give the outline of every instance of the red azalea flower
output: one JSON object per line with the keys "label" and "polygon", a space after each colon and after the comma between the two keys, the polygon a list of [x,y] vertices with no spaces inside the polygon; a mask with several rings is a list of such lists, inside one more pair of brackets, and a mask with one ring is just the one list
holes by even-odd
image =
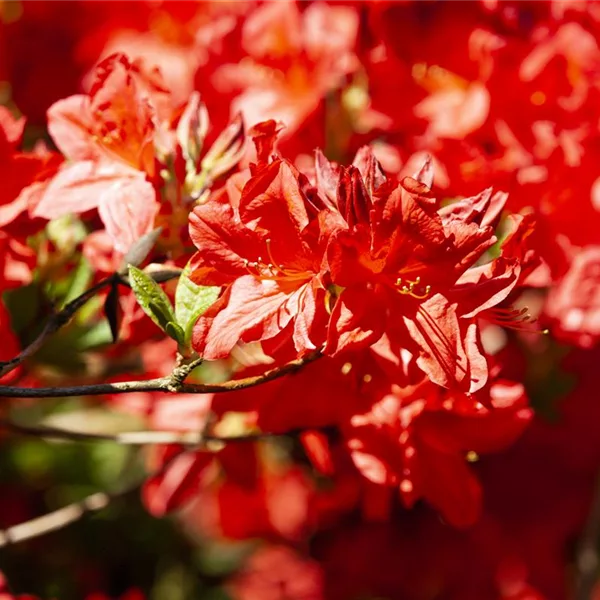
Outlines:
{"label": "red azalea flower", "polygon": [[486,383],[487,367],[480,343],[478,327],[474,317],[500,303],[516,285],[519,274],[519,260],[515,257],[500,257],[480,267],[471,268],[497,240],[492,224],[496,221],[506,199],[504,194],[493,194],[489,189],[474,197],[440,208],[425,180],[431,185],[430,165],[426,165],[416,179],[407,177],[398,185],[384,179],[372,158],[345,171],[340,178],[337,197],[338,208],[346,223],[333,234],[328,245],[328,262],[338,298],[332,313],[325,352],[335,355],[345,349],[369,347],[385,333],[418,357],[419,365],[434,383],[447,387],[458,386],[473,393]]}
{"label": "red azalea flower", "polygon": [[552,331],[558,337],[568,342],[589,348],[596,344],[600,337],[600,246],[589,246],[582,249],[574,250],[571,264],[568,271],[555,287],[551,288],[547,301],[545,312],[553,324]]}
{"label": "red azalea flower", "polygon": [[291,600],[321,600],[325,598],[324,591],[323,574],[318,563],[299,554],[286,546],[264,546],[255,552],[240,573],[233,578],[228,587],[233,597],[239,600],[280,600],[284,598]]}
{"label": "red azalea flower", "polygon": [[261,161],[240,192],[234,185],[227,186],[206,203],[197,207],[190,216],[190,235],[198,250],[192,261],[192,279],[199,285],[225,285],[223,295],[200,319],[195,327],[193,345],[198,353],[209,360],[227,356],[236,343],[274,339],[292,323],[294,343],[299,354],[315,350],[325,329],[313,331],[313,325],[326,316],[323,265],[326,237],[315,203],[320,199],[307,196],[308,181],[288,162],[278,158],[269,163],[262,159],[270,154],[270,145],[263,146],[263,139],[257,130],[255,139]]}
{"label": "red azalea flower", "polygon": [[43,190],[63,159],[56,153],[48,152],[42,143],[37,146],[33,152],[24,152],[17,149],[21,144],[26,118],[15,119],[6,108],[0,106],[0,176],[3,182],[0,192],[0,227],[23,239],[28,235],[35,233],[44,225],[44,221],[31,219],[29,214],[36,205]]}
{"label": "red azalea flower", "polygon": [[286,123],[286,136],[291,136],[318,107],[327,93],[341,85],[348,74],[357,69],[358,63],[353,52],[356,41],[359,20],[356,10],[345,6],[331,6],[324,3],[314,3],[302,8],[294,0],[262,4],[248,15],[242,27],[241,44],[244,54],[237,63],[221,65],[215,72],[212,79],[217,90],[226,93],[234,91],[239,93],[232,103],[233,111],[240,111],[250,126],[267,119],[273,119]]}
{"label": "red azalea flower", "polygon": [[145,72],[139,63],[132,63],[123,55],[115,54],[102,61],[96,69],[96,77],[89,94],[72,96],[53,105],[48,112],[48,128],[56,144],[68,160],[46,188],[34,211],[33,215],[49,219],[72,213],[81,213],[96,207],[117,250],[125,253],[133,242],[152,229],[158,209],[154,187],[149,179],[155,176],[156,147],[160,146],[160,125],[169,113],[169,92],[163,87],[157,74]]}
{"label": "red azalea flower", "polygon": [[366,413],[353,416],[345,433],[355,464],[365,477],[379,484],[398,486],[402,500],[410,508],[421,496],[436,507],[449,522],[456,526],[472,525],[477,519],[481,508],[481,490],[479,482],[467,465],[468,460],[476,460],[480,453],[498,451],[512,444],[521,434],[532,416],[532,411],[528,408],[523,387],[519,384],[499,380],[490,385],[487,398],[481,391],[476,399],[459,393],[450,393],[424,379],[418,384],[402,388],[394,384]]}

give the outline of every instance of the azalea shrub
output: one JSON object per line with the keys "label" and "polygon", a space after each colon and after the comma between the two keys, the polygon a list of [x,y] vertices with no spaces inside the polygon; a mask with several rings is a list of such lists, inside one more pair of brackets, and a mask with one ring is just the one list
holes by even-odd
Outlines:
{"label": "azalea shrub", "polygon": [[600,539],[600,405],[597,395],[600,322],[600,4],[561,0],[444,2],[400,1],[88,2],[4,2],[1,28],[0,186],[0,600],[24,599],[441,600],[581,600],[600,597],[598,544]]}

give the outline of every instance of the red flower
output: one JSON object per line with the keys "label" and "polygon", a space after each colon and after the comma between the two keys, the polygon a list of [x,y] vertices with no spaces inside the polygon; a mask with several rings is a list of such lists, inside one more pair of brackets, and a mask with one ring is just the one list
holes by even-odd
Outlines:
{"label": "red flower", "polygon": [[584,347],[590,347],[596,344],[600,338],[600,246],[589,246],[574,252],[572,262],[568,271],[555,287],[550,290],[545,311],[554,326],[552,330],[554,334],[568,342]]}
{"label": "red flower", "polygon": [[168,91],[163,87],[156,73],[145,73],[139,63],[132,63],[123,55],[115,54],[102,61],[96,69],[96,78],[88,95],[76,95],[55,103],[48,112],[49,131],[58,147],[69,160],[48,186],[34,211],[34,215],[49,219],[73,212],[78,214],[97,207],[118,252],[124,253],[135,240],[152,229],[158,206],[154,189],[149,179],[155,176],[155,148],[160,145],[160,124],[166,118],[170,101]]}
{"label": "red flower", "polygon": [[434,383],[447,387],[458,386],[473,393],[486,383],[487,365],[481,349],[475,316],[501,302],[515,286],[519,274],[518,259],[501,257],[481,267],[471,268],[497,240],[492,226],[506,199],[505,194],[493,194],[489,189],[476,196],[440,208],[424,181],[431,183],[430,167],[427,163],[415,180],[407,176],[398,186],[376,174],[377,169],[371,156],[372,167],[349,168],[341,175],[337,198],[338,208],[346,224],[332,235],[328,248],[328,261],[338,298],[332,313],[325,352],[335,355],[345,349],[367,347],[379,339],[384,333],[417,356],[419,365]]}
{"label": "red flower", "polygon": [[280,600],[284,598],[291,600],[322,600],[324,596],[324,577],[318,563],[306,558],[284,546],[266,546],[257,550],[250,558],[244,568],[231,582],[228,586],[234,598],[241,600]]}
{"label": "red flower", "polygon": [[17,150],[22,138],[26,118],[15,119],[6,108],[0,106],[0,176],[3,183],[0,189],[0,225],[5,231],[8,226],[12,235],[16,235],[21,239],[39,230],[45,223],[41,220],[33,220],[28,213],[34,208],[50,176],[54,174],[62,159],[58,154],[46,150],[42,143],[32,152],[25,152]]}
{"label": "red flower", "polygon": [[[263,160],[245,184],[241,193],[235,186],[241,179],[234,180],[205,204],[197,207],[190,216],[190,235],[198,250],[193,259],[192,279],[200,285],[225,285],[223,295],[199,320],[194,331],[194,348],[206,359],[224,358],[239,341],[272,340],[289,327],[298,354],[314,350],[324,334],[323,322],[320,331],[312,328],[326,317],[325,288],[322,277],[326,238],[313,201],[306,193],[307,181],[289,162],[276,158],[271,164]],[[261,150],[262,137],[257,135],[259,157],[268,155],[268,150]]]}
{"label": "red flower", "polygon": [[235,64],[224,64],[214,72],[213,81],[218,92],[241,92],[232,102],[232,110],[242,112],[247,123],[251,126],[267,119],[274,119],[286,123],[286,137],[294,134],[299,127],[318,107],[326,93],[342,84],[346,75],[357,69],[358,64],[353,53],[358,29],[358,16],[355,10],[342,6],[330,6],[324,3],[311,4],[301,11],[296,1],[281,1],[261,5],[248,16],[243,25],[241,43],[245,56]]}
{"label": "red flower", "polygon": [[477,519],[481,508],[481,490],[479,482],[467,465],[468,460],[476,459],[479,453],[498,451],[512,444],[525,428],[532,416],[532,412],[527,406],[523,388],[520,384],[502,381],[494,382],[486,393],[480,393],[476,399],[459,393],[450,393],[424,380],[417,384],[402,388],[394,384],[366,413],[353,416],[345,432],[355,464],[365,477],[379,484],[398,486],[402,500],[410,508],[421,496],[436,507],[449,522],[456,526],[472,525]]}

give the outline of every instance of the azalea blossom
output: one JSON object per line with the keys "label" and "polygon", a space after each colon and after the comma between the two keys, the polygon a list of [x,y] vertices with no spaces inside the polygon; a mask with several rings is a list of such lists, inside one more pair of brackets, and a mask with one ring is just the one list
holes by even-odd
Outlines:
{"label": "azalea blossom", "polygon": [[328,246],[328,261],[337,299],[331,315],[325,352],[336,354],[346,349],[367,347],[377,341],[384,333],[417,356],[419,364],[433,382],[446,387],[458,386],[474,393],[486,384],[487,368],[475,317],[502,302],[516,285],[519,273],[519,262],[517,257],[502,257],[475,268],[476,263],[497,240],[493,226],[506,200],[506,195],[487,190],[476,196],[441,208],[431,192],[431,168],[428,162],[416,178],[405,178],[398,184],[385,178],[370,155],[367,161],[360,160],[341,177],[337,196],[338,208],[346,224],[333,234]]}
{"label": "azalea blossom", "polygon": [[327,234],[314,203],[315,198],[307,196],[308,181],[289,162],[278,158],[267,162],[271,147],[261,148],[262,138],[258,134],[255,139],[261,160],[251,174],[233,180],[206,203],[195,208],[190,217],[190,235],[198,250],[192,261],[192,278],[196,284],[225,286],[222,296],[199,320],[194,331],[194,348],[207,359],[223,358],[229,354],[236,343],[275,339],[282,333],[292,336],[296,349],[300,355],[316,349],[324,334],[323,323],[326,316],[324,271],[323,271]]}
{"label": "azalea blossom", "polygon": [[412,385],[403,388],[395,384],[373,404],[366,413],[353,415],[345,432],[348,446],[357,467],[370,481],[398,488],[402,501],[410,508],[421,496],[434,505],[451,524],[458,526],[468,526],[478,519],[481,509],[481,490],[479,482],[468,466],[468,461],[476,461],[481,453],[497,451],[513,443],[524,431],[532,416],[521,384],[497,380],[473,399],[459,393],[448,393],[425,379]]}
{"label": "azalea blossom", "polygon": [[268,119],[280,121],[286,125],[285,136],[291,136],[318,107],[324,95],[342,84],[346,76],[354,71],[358,65],[353,51],[358,29],[358,13],[350,7],[313,3],[301,11],[297,2],[286,0],[260,5],[246,19],[242,27],[241,44],[247,56],[236,64],[225,64],[216,69],[213,78],[214,86],[221,92],[239,91],[232,103],[233,110],[241,111],[250,126]]}

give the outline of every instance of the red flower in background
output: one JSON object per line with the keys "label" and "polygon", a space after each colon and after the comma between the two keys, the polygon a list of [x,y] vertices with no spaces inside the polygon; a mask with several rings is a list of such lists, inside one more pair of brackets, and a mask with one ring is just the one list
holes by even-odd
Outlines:
{"label": "red flower in background", "polygon": [[24,117],[17,119],[4,107],[0,107],[0,173],[4,182],[0,191],[0,222],[3,232],[7,232],[23,241],[27,235],[34,233],[43,226],[43,221],[32,219],[32,214],[49,179],[55,172],[62,159],[58,154],[47,151],[42,143],[32,152],[20,151],[26,121]]}
{"label": "red flower in background", "polygon": [[477,460],[480,453],[496,452],[509,446],[521,435],[532,417],[522,385],[498,380],[473,398],[457,393],[447,393],[428,381],[424,380],[411,386],[401,387],[396,384],[364,413],[353,416],[346,431],[348,445],[357,468],[372,482],[398,487],[403,502],[410,508],[421,496],[438,509],[448,522],[456,526],[468,526],[476,522],[480,515],[481,505],[481,489],[476,477],[467,466],[467,460]]}
{"label": "red flower in background", "polygon": [[293,600],[320,600],[325,597],[323,591],[323,575],[317,563],[300,555],[289,548],[273,546],[264,548],[256,553],[251,559],[246,567],[230,584],[230,591],[241,600],[279,600],[284,597]]}
{"label": "red flower in background", "polygon": [[145,73],[139,64],[133,65],[124,55],[113,55],[99,65],[89,95],[79,95],[60,101],[51,107],[48,114],[50,135],[68,160],[48,186],[34,211],[34,215],[48,219],[75,212],[80,213],[97,208],[115,247],[123,254],[141,235],[151,231],[158,208],[155,191],[151,182],[155,175],[156,153],[161,149],[160,134],[167,115],[169,95],[156,74]]}
{"label": "red flower in background", "polygon": [[122,55],[113,55],[98,66],[95,80],[88,95],[73,96],[57,103],[49,111],[49,130],[59,148],[69,160],[47,188],[34,214],[48,219],[74,212],[78,213],[97,208],[117,248],[124,253],[135,240],[151,229],[158,207],[151,180],[155,175],[155,157],[160,148],[159,138],[169,103],[169,95],[156,75],[143,72],[140,66],[131,63]]}
{"label": "red flower in background", "polygon": [[225,64],[217,67],[211,79],[218,92],[235,93],[231,109],[241,112],[250,127],[268,119],[285,122],[286,126],[285,136],[291,136],[316,111],[326,94],[342,85],[346,76],[359,67],[353,51],[357,38],[358,18],[356,11],[348,7],[314,3],[304,7],[292,1],[286,0],[280,2],[266,3],[258,7],[248,15],[243,24],[241,34],[241,48],[246,57],[235,64]]}
{"label": "red flower in background", "polygon": [[552,330],[555,335],[568,342],[587,348],[594,346],[600,338],[600,246],[589,246],[583,249],[572,249],[571,265],[569,270],[550,292],[546,307],[546,315],[553,325]]}

